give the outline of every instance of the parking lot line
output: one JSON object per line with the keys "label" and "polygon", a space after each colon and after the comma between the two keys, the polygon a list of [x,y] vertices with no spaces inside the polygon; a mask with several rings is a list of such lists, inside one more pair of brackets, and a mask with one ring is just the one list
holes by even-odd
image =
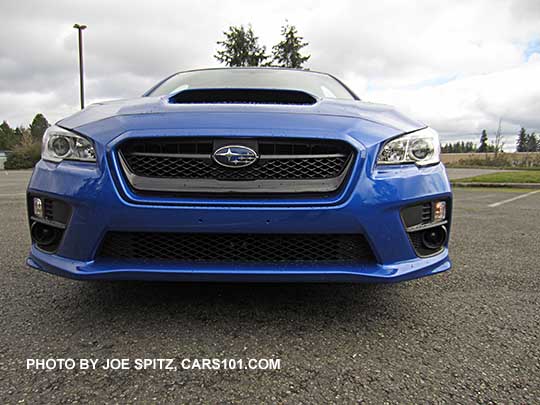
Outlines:
{"label": "parking lot line", "polygon": [[492,207],[491,208],[495,207],[523,198],[540,192],[540,190],[536,190],[534,191],[519,195],[515,197],[488,205],[488,207]]}

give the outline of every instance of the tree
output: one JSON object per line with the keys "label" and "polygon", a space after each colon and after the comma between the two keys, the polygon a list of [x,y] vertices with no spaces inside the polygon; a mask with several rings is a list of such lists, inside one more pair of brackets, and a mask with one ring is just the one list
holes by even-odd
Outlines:
{"label": "tree", "polygon": [[29,130],[23,127],[24,126],[20,126],[16,128],[15,127],[14,133],[13,146],[17,145],[17,144],[21,143],[24,135],[24,131],[25,131]]}
{"label": "tree", "polygon": [[310,55],[303,56],[300,52],[300,50],[309,44],[306,42],[302,42],[303,37],[299,36],[296,27],[292,25],[285,24],[281,29],[281,34],[284,39],[276,45],[272,47],[272,63],[278,66],[292,68],[301,68],[306,61],[310,58]]}
{"label": "tree", "polygon": [[526,132],[525,128],[522,127],[519,132],[518,137],[516,149],[516,152],[526,152],[527,150],[527,138],[528,136]]}
{"label": "tree", "polygon": [[46,130],[50,125],[45,117],[40,113],[38,113],[34,118],[30,126],[30,130],[32,138],[37,141],[42,139],[43,136]]}
{"label": "tree", "polygon": [[489,152],[488,151],[488,136],[486,131],[485,128],[482,132],[480,139],[480,144],[478,148],[478,152],[481,153]]}
{"label": "tree", "polygon": [[499,119],[498,128],[495,135],[494,149],[495,157],[496,158],[499,152],[502,152],[504,147],[504,143],[502,133],[502,119]]}
{"label": "tree", "polygon": [[5,120],[0,125],[0,150],[9,150],[13,147],[16,142],[15,141],[14,131]]}
{"label": "tree", "polygon": [[537,152],[539,149],[538,140],[535,133],[532,133],[527,136],[527,152]]}
{"label": "tree", "polygon": [[269,57],[266,54],[266,47],[263,45],[259,45],[258,40],[254,33],[251,24],[247,29],[242,25],[238,26],[231,26],[227,32],[224,32],[225,40],[216,42],[222,46],[223,50],[218,50],[214,57],[220,62],[232,67],[259,66]]}
{"label": "tree", "polygon": [[29,129],[20,129],[21,135],[21,141],[13,148],[12,153],[9,154],[3,168],[12,170],[19,169],[26,169],[31,168],[40,160],[41,142],[35,141]]}

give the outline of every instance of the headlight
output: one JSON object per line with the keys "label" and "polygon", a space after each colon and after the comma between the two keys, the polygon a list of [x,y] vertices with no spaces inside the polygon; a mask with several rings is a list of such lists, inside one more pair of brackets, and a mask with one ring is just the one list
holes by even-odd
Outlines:
{"label": "headlight", "polygon": [[87,139],[57,126],[53,125],[47,129],[43,137],[42,148],[42,159],[55,162],[59,162],[63,160],[75,160],[91,162],[96,162],[95,150],[91,141]]}
{"label": "headlight", "polygon": [[419,166],[429,165],[439,163],[440,159],[440,147],[439,138],[437,132],[430,128],[426,128],[421,130],[395,138],[387,142],[380,151],[377,161],[378,164],[385,165],[397,164],[414,163]]}

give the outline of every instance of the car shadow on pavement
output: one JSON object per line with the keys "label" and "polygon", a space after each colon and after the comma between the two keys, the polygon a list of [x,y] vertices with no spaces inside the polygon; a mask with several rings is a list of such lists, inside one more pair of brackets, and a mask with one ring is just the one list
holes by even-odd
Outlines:
{"label": "car shadow on pavement", "polygon": [[91,302],[99,302],[98,306],[90,305],[85,307],[85,311],[92,311],[93,317],[114,315],[130,317],[136,314],[149,315],[148,322],[173,321],[187,322],[196,320],[245,322],[249,320],[258,321],[279,321],[329,319],[340,321],[346,321],[360,317],[372,318],[378,315],[398,319],[401,305],[401,292],[407,288],[402,285],[365,284],[254,284],[190,283],[118,282],[89,282],[81,285],[82,298]]}

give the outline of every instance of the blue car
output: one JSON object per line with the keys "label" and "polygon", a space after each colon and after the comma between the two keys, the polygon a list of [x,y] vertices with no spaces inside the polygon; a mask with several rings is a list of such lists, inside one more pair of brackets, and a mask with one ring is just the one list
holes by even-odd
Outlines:
{"label": "blue car", "polygon": [[405,116],[389,106],[363,102],[339,80],[329,74],[293,69],[267,68],[220,68],[182,72],[168,77],[139,98],[94,104],[50,127],[43,138],[42,158],[36,166],[28,186],[28,211],[32,243],[27,265],[46,272],[80,280],[96,279],[253,282],[395,282],[443,272],[451,267],[448,255],[452,191],[440,157],[439,135],[427,126]]}

